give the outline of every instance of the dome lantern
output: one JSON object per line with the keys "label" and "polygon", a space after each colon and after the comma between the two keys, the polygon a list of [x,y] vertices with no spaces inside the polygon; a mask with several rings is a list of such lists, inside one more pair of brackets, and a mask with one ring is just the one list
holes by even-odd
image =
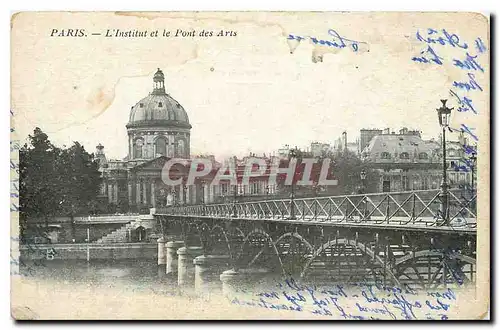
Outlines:
{"label": "dome lantern", "polygon": [[153,78],[154,88],[152,94],[159,95],[163,95],[165,94],[164,79],[164,75],[162,71],[158,68],[156,73],[155,73]]}

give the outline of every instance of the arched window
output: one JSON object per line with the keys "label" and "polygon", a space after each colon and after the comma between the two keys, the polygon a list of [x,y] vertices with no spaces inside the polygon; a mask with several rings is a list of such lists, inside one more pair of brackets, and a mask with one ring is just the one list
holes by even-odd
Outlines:
{"label": "arched window", "polygon": [[406,152],[404,152],[400,154],[400,158],[403,159],[409,159],[409,154]]}
{"label": "arched window", "polygon": [[143,156],[143,141],[142,139],[138,139],[134,141],[134,158],[142,158]]}
{"label": "arched window", "polygon": [[180,157],[185,157],[185,147],[184,140],[180,139],[177,143],[177,156]]}
{"label": "arched window", "polygon": [[390,153],[386,152],[382,152],[381,154],[381,158],[384,159],[390,159],[391,157]]}
{"label": "arched window", "polygon": [[420,152],[422,153],[419,153],[419,159],[428,159],[428,154],[424,152]]}
{"label": "arched window", "polygon": [[161,154],[159,155],[165,156],[166,154],[166,147],[167,143],[165,138],[163,137],[158,137],[155,143],[156,149],[156,154]]}

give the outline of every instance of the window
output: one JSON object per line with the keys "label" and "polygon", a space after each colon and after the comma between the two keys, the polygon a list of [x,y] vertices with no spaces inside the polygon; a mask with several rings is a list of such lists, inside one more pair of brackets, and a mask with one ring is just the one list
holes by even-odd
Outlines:
{"label": "window", "polygon": [[222,196],[225,196],[229,194],[229,183],[221,183],[220,188],[221,186],[220,192]]}
{"label": "window", "polygon": [[404,153],[401,153],[399,157],[401,158],[399,159],[409,159],[409,154],[406,152],[402,152]]}
{"label": "window", "polygon": [[158,107],[163,107],[163,106],[162,102],[159,102],[158,105]]}
{"label": "window", "polygon": [[142,104],[141,102],[139,106],[141,107],[139,108],[141,108],[145,107],[144,106],[143,102]]}
{"label": "window", "polygon": [[391,157],[390,153],[386,152],[382,152],[381,155],[381,159],[390,159]]}
{"label": "window", "polygon": [[424,152],[420,152],[422,153],[419,153],[419,159],[426,160],[424,159],[428,159],[428,154]]}
{"label": "window", "polygon": [[409,190],[409,179],[406,175],[402,177],[402,190],[405,191]]}
{"label": "window", "polygon": [[180,139],[177,143],[177,156],[180,157],[186,157],[185,152],[185,147],[184,140]]}
{"label": "window", "polygon": [[252,182],[250,185],[250,193],[253,194],[260,194],[260,182],[256,181],[258,182]]}
{"label": "window", "polygon": [[156,150],[156,154],[161,154],[159,155],[165,156],[166,154],[166,139],[163,137],[158,137],[155,143]]}
{"label": "window", "polygon": [[141,139],[136,139],[134,143],[134,158],[142,158],[143,156],[143,140]]}
{"label": "window", "polygon": [[421,187],[425,190],[429,189],[429,178],[425,177],[427,178],[423,178],[423,187]]}

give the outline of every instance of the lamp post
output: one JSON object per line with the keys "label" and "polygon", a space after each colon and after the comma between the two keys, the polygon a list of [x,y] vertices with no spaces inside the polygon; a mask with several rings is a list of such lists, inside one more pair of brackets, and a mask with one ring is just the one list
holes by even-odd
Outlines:
{"label": "lamp post", "polygon": [[234,197],[233,198],[233,217],[237,217],[237,210],[236,206],[237,194],[237,184],[235,184],[233,188]]}
{"label": "lamp post", "polygon": [[474,183],[475,185],[474,179],[475,169],[476,165],[477,157],[476,151],[472,151],[470,157],[469,156],[470,161],[471,175],[471,188],[472,192],[473,192],[475,188]]}
{"label": "lamp post", "polygon": [[[291,221],[296,219],[295,215],[294,200],[295,194],[294,190],[295,180],[295,169],[294,171],[291,184],[290,203],[290,217]],[[289,153],[288,157],[290,162],[298,157],[297,147],[294,148],[289,150]]]}
{"label": "lamp post", "polygon": [[361,192],[364,193],[365,193],[366,185],[366,173],[365,169],[362,169],[360,173],[361,183],[362,183]]}
{"label": "lamp post", "polygon": [[446,149],[446,131],[449,126],[451,112],[454,108],[448,108],[446,105],[447,100],[441,100],[442,104],[440,108],[436,109],[438,115],[439,123],[442,129],[442,141],[443,163],[443,174],[441,188],[440,196],[441,202],[441,213],[443,217],[443,225],[449,225],[449,216],[448,193],[447,172]]}

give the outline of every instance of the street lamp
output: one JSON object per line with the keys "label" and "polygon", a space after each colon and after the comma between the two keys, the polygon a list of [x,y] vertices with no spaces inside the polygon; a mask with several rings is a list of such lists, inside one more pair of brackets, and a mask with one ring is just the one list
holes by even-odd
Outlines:
{"label": "street lamp", "polygon": [[[296,219],[295,215],[294,200],[295,195],[294,191],[295,177],[295,171],[294,171],[292,179],[291,187],[290,202],[290,217],[291,221]],[[289,150],[289,156],[288,154],[289,162],[297,158],[298,154],[297,147],[294,148]]]}
{"label": "street lamp", "polygon": [[233,217],[237,217],[237,210],[236,206],[237,194],[237,184],[235,184],[233,188],[234,197],[233,200]]}
{"label": "street lamp", "polygon": [[362,169],[360,173],[360,175],[362,186],[362,191],[360,192],[365,193],[365,189],[366,187],[365,183],[366,177],[366,173],[365,169]]}
{"label": "street lamp", "polygon": [[474,191],[474,179],[475,169],[476,165],[477,157],[476,151],[472,151],[470,156],[469,159],[470,159],[470,163],[469,165],[471,169],[471,190]]}
{"label": "street lamp", "polygon": [[449,126],[451,112],[454,108],[448,108],[446,105],[447,100],[441,100],[442,104],[440,108],[436,109],[437,111],[440,126],[442,127],[442,141],[443,163],[443,174],[441,188],[440,196],[441,202],[441,212],[444,221],[443,225],[449,225],[449,216],[448,193],[447,172],[446,149],[446,131]]}

